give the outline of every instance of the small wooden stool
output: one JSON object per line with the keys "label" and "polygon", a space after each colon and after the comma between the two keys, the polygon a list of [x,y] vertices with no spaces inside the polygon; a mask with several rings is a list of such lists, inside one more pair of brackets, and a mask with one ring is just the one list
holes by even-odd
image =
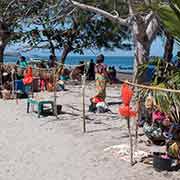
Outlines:
{"label": "small wooden stool", "polygon": [[40,118],[40,115],[43,111],[44,105],[50,104],[52,109],[53,115],[54,113],[54,102],[53,101],[45,100],[38,100],[30,98],[27,100],[27,113],[29,113],[30,104],[37,105],[38,113],[38,118]]}

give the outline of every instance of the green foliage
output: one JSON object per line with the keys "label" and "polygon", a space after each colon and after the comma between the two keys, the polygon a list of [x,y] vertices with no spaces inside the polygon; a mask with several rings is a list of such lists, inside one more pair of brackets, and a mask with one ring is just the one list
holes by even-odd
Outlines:
{"label": "green foliage", "polygon": [[[4,27],[3,29],[1,28],[1,32],[0,36],[5,39],[5,43],[7,44],[11,42],[13,43],[17,40],[21,38],[22,38],[23,34],[22,35],[23,31],[24,20],[30,17],[31,17],[35,18],[37,15],[42,13],[44,9],[48,7],[47,5],[48,0],[30,0],[32,1],[26,0],[1,0],[0,3],[0,23],[1,27]],[[53,1],[49,1],[49,3],[50,5],[50,2],[53,3]],[[8,33],[8,37],[7,35]]]}
{"label": "green foliage", "polygon": [[[52,17],[51,10],[47,11],[46,10],[46,14],[35,21],[30,21],[26,23],[29,24],[29,31],[27,31],[21,39],[25,42],[27,42],[30,46],[35,48],[44,46],[50,48],[52,44],[55,49],[63,49],[65,45],[69,47],[69,50],[75,53],[83,54],[83,50],[89,48],[96,48],[100,49],[103,48],[112,50],[115,48],[127,49],[131,49],[131,45],[128,40],[131,38],[131,34],[128,33],[128,29],[124,27],[120,27],[114,24],[108,20],[102,17],[100,17],[94,14],[76,10],[74,13],[69,16],[62,18],[56,20],[52,22]],[[35,31],[36,33],[31,34]],[[30,25],[33,24],[33,26]],[[36,28],[33,27],[36,26]]]}
{"label": "green foliage", "polygon": [[179,89],[180,89],[180,69],[174,65],[165,61],[162,59],[158,57],[155,57],[155,58],[151,60],[147,63],[145,63],[139,66],[138,69],[138,77],[141,77],[147,70],[148,66],[154,66],[154,76],[153,76],[151,84],[156,86],[157,85],[162,85],[162,83],[166,83],[164,84],[166,88]]}
{"label": "green foliage", "polygon": [[176,40],[180,42],[180,9],[180,1],[178,0],[173,0],[168,3],[165,3],[161,2],[157,4],[154,4],[154,6],[152,6],[153,10],[155,11],[159,14],[160,18],[162,21],[165,28],[174,36]]}
{"label": "green foliage", "polygon": [[39,0],[40,1],[36,1],[34,0],[30,1],[8,0],[1,0],[0,3],[0,16],[2,20],[1,21],[11,26],[12,25],[18,24],[20,21],[29,16],[33,14],[38,12],[41,8],[44,2]]}
{"label": "green foliage", "polygon": [[[154,59],[148,63],[144,64],[139,67],[139,78],[144,73],[145,73],[149,65],[152,66],[152,65],[155,67],[154,76],[150,84],[151,85],[155,87],[170,89],[180,89],[180,69],[179,69],[173,65],[166,62],[159,58]],[[171,117],[173,121],[178,122],[180,122],[180,97],[178,93],[167,92],[163,91],[155,90],[149,90],[141,89],[139,93],[141,93],[139,94],[145,98],[146,98],[150,92],[153,96],[158,106],[160,107],[161,111],[168,113]]]}

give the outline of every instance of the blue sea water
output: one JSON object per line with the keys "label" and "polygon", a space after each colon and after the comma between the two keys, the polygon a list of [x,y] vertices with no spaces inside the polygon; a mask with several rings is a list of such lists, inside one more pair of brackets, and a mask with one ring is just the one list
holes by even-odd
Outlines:
{"label": "blue sea water", "polygon": [[[134,57],[130,56],[105,56],[105,64],[107,64],[109,66],[115,66],[116,69],[120,71],[131,72],[133,67],[133,65]],[[92,59],[93,59],[95,63],[96,57],[94,56],[88,56],[84,55],[86,56],[68,56],[66,60],[66,64],[74,65],[79,64],[80,61],[88,61]],[[15,63],[18,59],[18,57],[16,56],[5,56],[4,59],[5,63]],[[33,56],[32,58],[36,58],[44,60],[48,60],[48,56]],[[28,57],[27,58],[26,56],[27,60],[31,59]],[[57,57],[57,59],[60,59],[60,57]]]}

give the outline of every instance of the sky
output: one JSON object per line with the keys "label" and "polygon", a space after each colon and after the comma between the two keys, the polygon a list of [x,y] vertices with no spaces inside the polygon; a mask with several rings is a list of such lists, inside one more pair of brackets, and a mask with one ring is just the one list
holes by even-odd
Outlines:
{"label": "sky", "polygon": [[[118,49],[113,50],[115,51],[100,50],[102,51],[96,50],[90,49],[92,50],[85,50],[85,51],[84,55],[88,56],[92,56],[97,55],[101,53],[102,53],[106,56],[132,56],[134,55],[134,51],[126,51]],[[38,49],[26,52],[27,53],[22,53],[20,46],[21,46],[20,44],[12,45],[7,47],[5,51],[6,52],[14,52],[19,53],[26,56],[31,57],[35,55],[42,56],[49,56],[50,54],[48,48],[47,50],[43,49]],[[165,42],[162,38],[159,37],[155,39],[152,44],[151,49],[150,55],[153,56],[160,56],[162,57],[164,52],[164,48]],[[180,47],[176,44],[175,43],[173,55],[176,56],[178,50],[180,50]],[[71,53],[70,56],[76,56],[80,54],[75,54]],[[58,52],[59,54],[62,52]]]}

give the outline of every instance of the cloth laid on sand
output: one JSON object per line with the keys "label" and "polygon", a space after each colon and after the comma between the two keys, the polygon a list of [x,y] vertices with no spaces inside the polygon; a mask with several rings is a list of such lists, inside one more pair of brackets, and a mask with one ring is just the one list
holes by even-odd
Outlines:
{"label": "cloth laid on sand", "polygon": [[[119,159],[124,160],[130,162],[130,149],[129,145],[125,144],[119,144],[121,145],[116,145],[108,147],[109,148],[104,149],[104,152],[109,152],[111,153],[118,158],[121,158]],[[141,161],[141,159],[148,156],[148,152],[143,151],[141,150],[137,150],[139,151],[135,151],[134,154],[134,159],[138,161]]]}

